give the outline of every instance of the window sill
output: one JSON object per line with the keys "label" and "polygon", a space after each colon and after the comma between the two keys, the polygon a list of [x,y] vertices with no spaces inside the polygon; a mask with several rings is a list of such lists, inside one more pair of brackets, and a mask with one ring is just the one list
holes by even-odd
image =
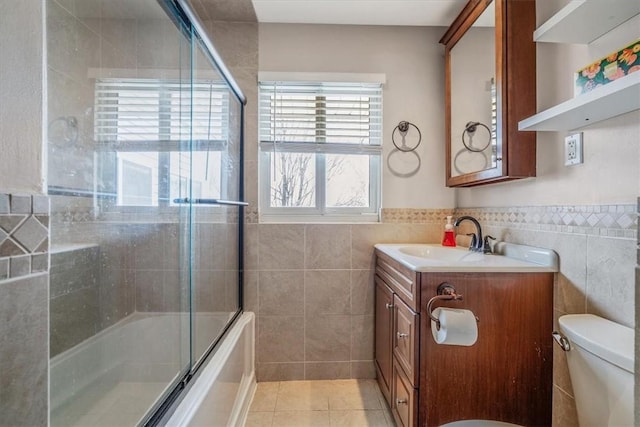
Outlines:
{"label": "window sill", "polygon": [[372,213],[368,214],[347,214],[341,215],[337,214],[325,215],[318,215],[310,214],[306,215],[268,214],[261,214],[259,218],[259,223],[309,223],[313,224],[334,223],[344,224],[355,223],[380,223],[380,216],[376,213]]}

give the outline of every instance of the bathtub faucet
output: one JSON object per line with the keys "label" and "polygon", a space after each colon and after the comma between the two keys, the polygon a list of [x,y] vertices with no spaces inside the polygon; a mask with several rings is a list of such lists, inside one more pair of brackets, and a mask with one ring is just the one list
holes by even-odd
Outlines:
{"label": "bathtub faucet", "polygon": [[472,222],[475,226],[476,230],[476,233],[470,233],[466,235],[471,236],[471,242],[469,248],[470,251],[480,252],[484,252],[484,242],[481,227],[479,222],[474,217],[470,216],[461,216],[454,221],[454,226],[457,227],[465,220]]}

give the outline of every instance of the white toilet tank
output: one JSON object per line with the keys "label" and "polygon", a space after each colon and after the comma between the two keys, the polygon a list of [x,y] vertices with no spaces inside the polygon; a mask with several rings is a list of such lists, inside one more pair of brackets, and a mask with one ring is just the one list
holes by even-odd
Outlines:
{"label": "white toilet tank", "polygon": [[566,354],[576,403],[579,423],[581,427],[634,426],[633,402],[634,390],[634,330],[594,315],[581,314],[579,315],[564,315],[559,318],[560,331],[569,339],[571,348]]}

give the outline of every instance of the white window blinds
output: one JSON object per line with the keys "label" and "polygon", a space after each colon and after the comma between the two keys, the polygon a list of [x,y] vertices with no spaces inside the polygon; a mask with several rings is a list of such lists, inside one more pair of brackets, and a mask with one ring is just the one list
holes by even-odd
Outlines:
{"label": "white window blinds", "polygon": [[330,153],[380,153],[382,138],[382,84],[368,83],[283,82],[265,81],[260,84],[259,105],[259,136],[262,148],[272,147],[276,143],[278,150],[302,152],[318,151]]}
{"label": "white window blinds", "polygon": [[205,143],[224,143],[228,140],[229,118],[229,95],[227,87],[218,81],[196,81],[191,85],[179,80],[141,79],[97,79],[95,86],[95,116],[94,129],[96,141],[103,143],[141,143],[166,143],[190,141]]}

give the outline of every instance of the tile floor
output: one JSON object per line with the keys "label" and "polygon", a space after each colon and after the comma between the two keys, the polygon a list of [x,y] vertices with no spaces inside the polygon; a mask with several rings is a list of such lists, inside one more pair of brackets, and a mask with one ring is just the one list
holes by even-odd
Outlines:
{"label": "tile floor", "polygon": [[331,381],[304,381],[262,382],[258,384],[245,427],[328,427],[341,426],[364,427],[395,427],[394,421],[375,380],[333,380]]}

